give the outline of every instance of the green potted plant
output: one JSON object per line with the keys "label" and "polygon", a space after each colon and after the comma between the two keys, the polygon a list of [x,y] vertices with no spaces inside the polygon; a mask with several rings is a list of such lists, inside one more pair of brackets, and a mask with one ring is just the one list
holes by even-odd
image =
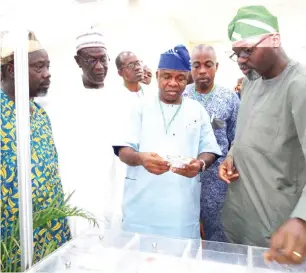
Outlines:
{"label": "green potted plant", "polygon": [[[47,224],[52,220],[67,217],[73,217],[77,216],[88,220],[91,225],[95,226],[99,226],[97,221],[92,214],[76,207],[69,205],[69,201],[74,192],[69,195],[65,198],[64,202],[57,202],[62,198],[62,194],[60,191],[54,198],[49,206],[45,209],[37,209],[38,199],[37,201],[35,197],[33,200],[33,230],[39,227],[47,228]],[[10,236],[3,235],[1,242],[1,272],[21,272],[20,263],[20,255],[17,255],[16,249],[20,249],[19,234],[19,220],[17,219],[14,223],[12,227]],[[40,250],[41,255],[39,258],[40,260],[56,250],[57,246],[54,241],[50,243],[42,243]],[[1,215],[3,215],[4,207],[1,202]]]}

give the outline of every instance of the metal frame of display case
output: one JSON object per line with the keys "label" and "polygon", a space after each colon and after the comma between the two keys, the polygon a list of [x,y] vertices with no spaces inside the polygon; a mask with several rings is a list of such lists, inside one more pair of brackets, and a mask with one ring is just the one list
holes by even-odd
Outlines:
{"label": "metal frame of display case", "polygon": [[33,226],[32,203],[31,163],[30,132],[30,120],[29,97],[29,85],[28,62],[28,31],[20,27],[4,31],[9,31],[11,36],[14,50],[14,68],[15,96],[16,118],[16,138],[17,160],[17,166],[19,201],[19,214],[20,236],[21,260],[21,269],[24,271],[31,267],[33,254]]}
{"label": "metal frame of display case", "polygon": [[31,171],[31,158],[30,135],[30,118],[29,95],[29,83],[28,60],[28,31],[21,29],[13,31],[15,38],[14,64],[15,82],[15,94],[16,116],[16,135],[18,178],[19,204],[20,234],[21,258],[21,266],[22,270],[25,270],[32,266],[33,248],[33,227],[32,194]]}
{"label": "metal frame of display case", "polygon": [[15,40],[16,42],[14,54],[15,88],[16,118],[16,133],[18,177],[19,205],[20,233],[21,261],[21,266],[22,270],[25,270],[32,266],[33,248],[33,221],[32,198],[31,167],[30,125],[29,76],[28,49],[28,31],[22,29],[14,30]]}

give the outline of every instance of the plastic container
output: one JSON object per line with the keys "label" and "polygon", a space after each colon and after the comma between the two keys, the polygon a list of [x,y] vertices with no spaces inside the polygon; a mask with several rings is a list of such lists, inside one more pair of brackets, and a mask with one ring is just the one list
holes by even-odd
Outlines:
{"label": "plastic container", "polygon": [[126,232],[118,230],[107,230],[100,232],[86,234],[71,241],[34,266],[29,272],[34,273],[43,272],[47,273],[80,272],[136,273],[149,273],[162,272],[165,270],[170,273],[179,273],[183,272],[196,273],[218,273],[222,272],[231,273],[261,273],[306,272],[306,264],[298,266],[292,266],[280,265],[275,263],[265,264],[263,254],[267,249],[248,246],[195,240],[174,239]]}

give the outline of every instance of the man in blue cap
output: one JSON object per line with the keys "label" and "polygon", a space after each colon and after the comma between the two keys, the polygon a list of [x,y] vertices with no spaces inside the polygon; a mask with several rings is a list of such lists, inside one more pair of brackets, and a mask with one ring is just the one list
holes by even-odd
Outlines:
{"label": "man in blue cap", "polygon": [[200,238],[200,233],[199,219],[200,215],[200,186],[199,174],[212,164],[221,152],[214,136],[209,117],[203,107],[197,102],[187,98],[183,98],[182,94],[187,84],[188,73],[190,69],[190,59],[188,51],[184,46],[178,46],[161,55],[157,73],[159,91],[158,95],[139,102],[132,115],[131,122],[123,140],[114,147],[115,154],[119,156],[121,160],[128,165],[125,183],[123,206],[123,229],[128,231],[180,238]]}

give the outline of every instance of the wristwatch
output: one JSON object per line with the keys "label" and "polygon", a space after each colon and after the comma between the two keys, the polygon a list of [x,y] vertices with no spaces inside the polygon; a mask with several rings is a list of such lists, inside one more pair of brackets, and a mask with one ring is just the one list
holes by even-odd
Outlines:
{"label": "wristwatch", "polygon": [[203,159],[199,159],[203,164],[203,165],[200,171],[198,172],[200,173],[204,171],[205,171],[206,167],[206,164],[204,160]]}

